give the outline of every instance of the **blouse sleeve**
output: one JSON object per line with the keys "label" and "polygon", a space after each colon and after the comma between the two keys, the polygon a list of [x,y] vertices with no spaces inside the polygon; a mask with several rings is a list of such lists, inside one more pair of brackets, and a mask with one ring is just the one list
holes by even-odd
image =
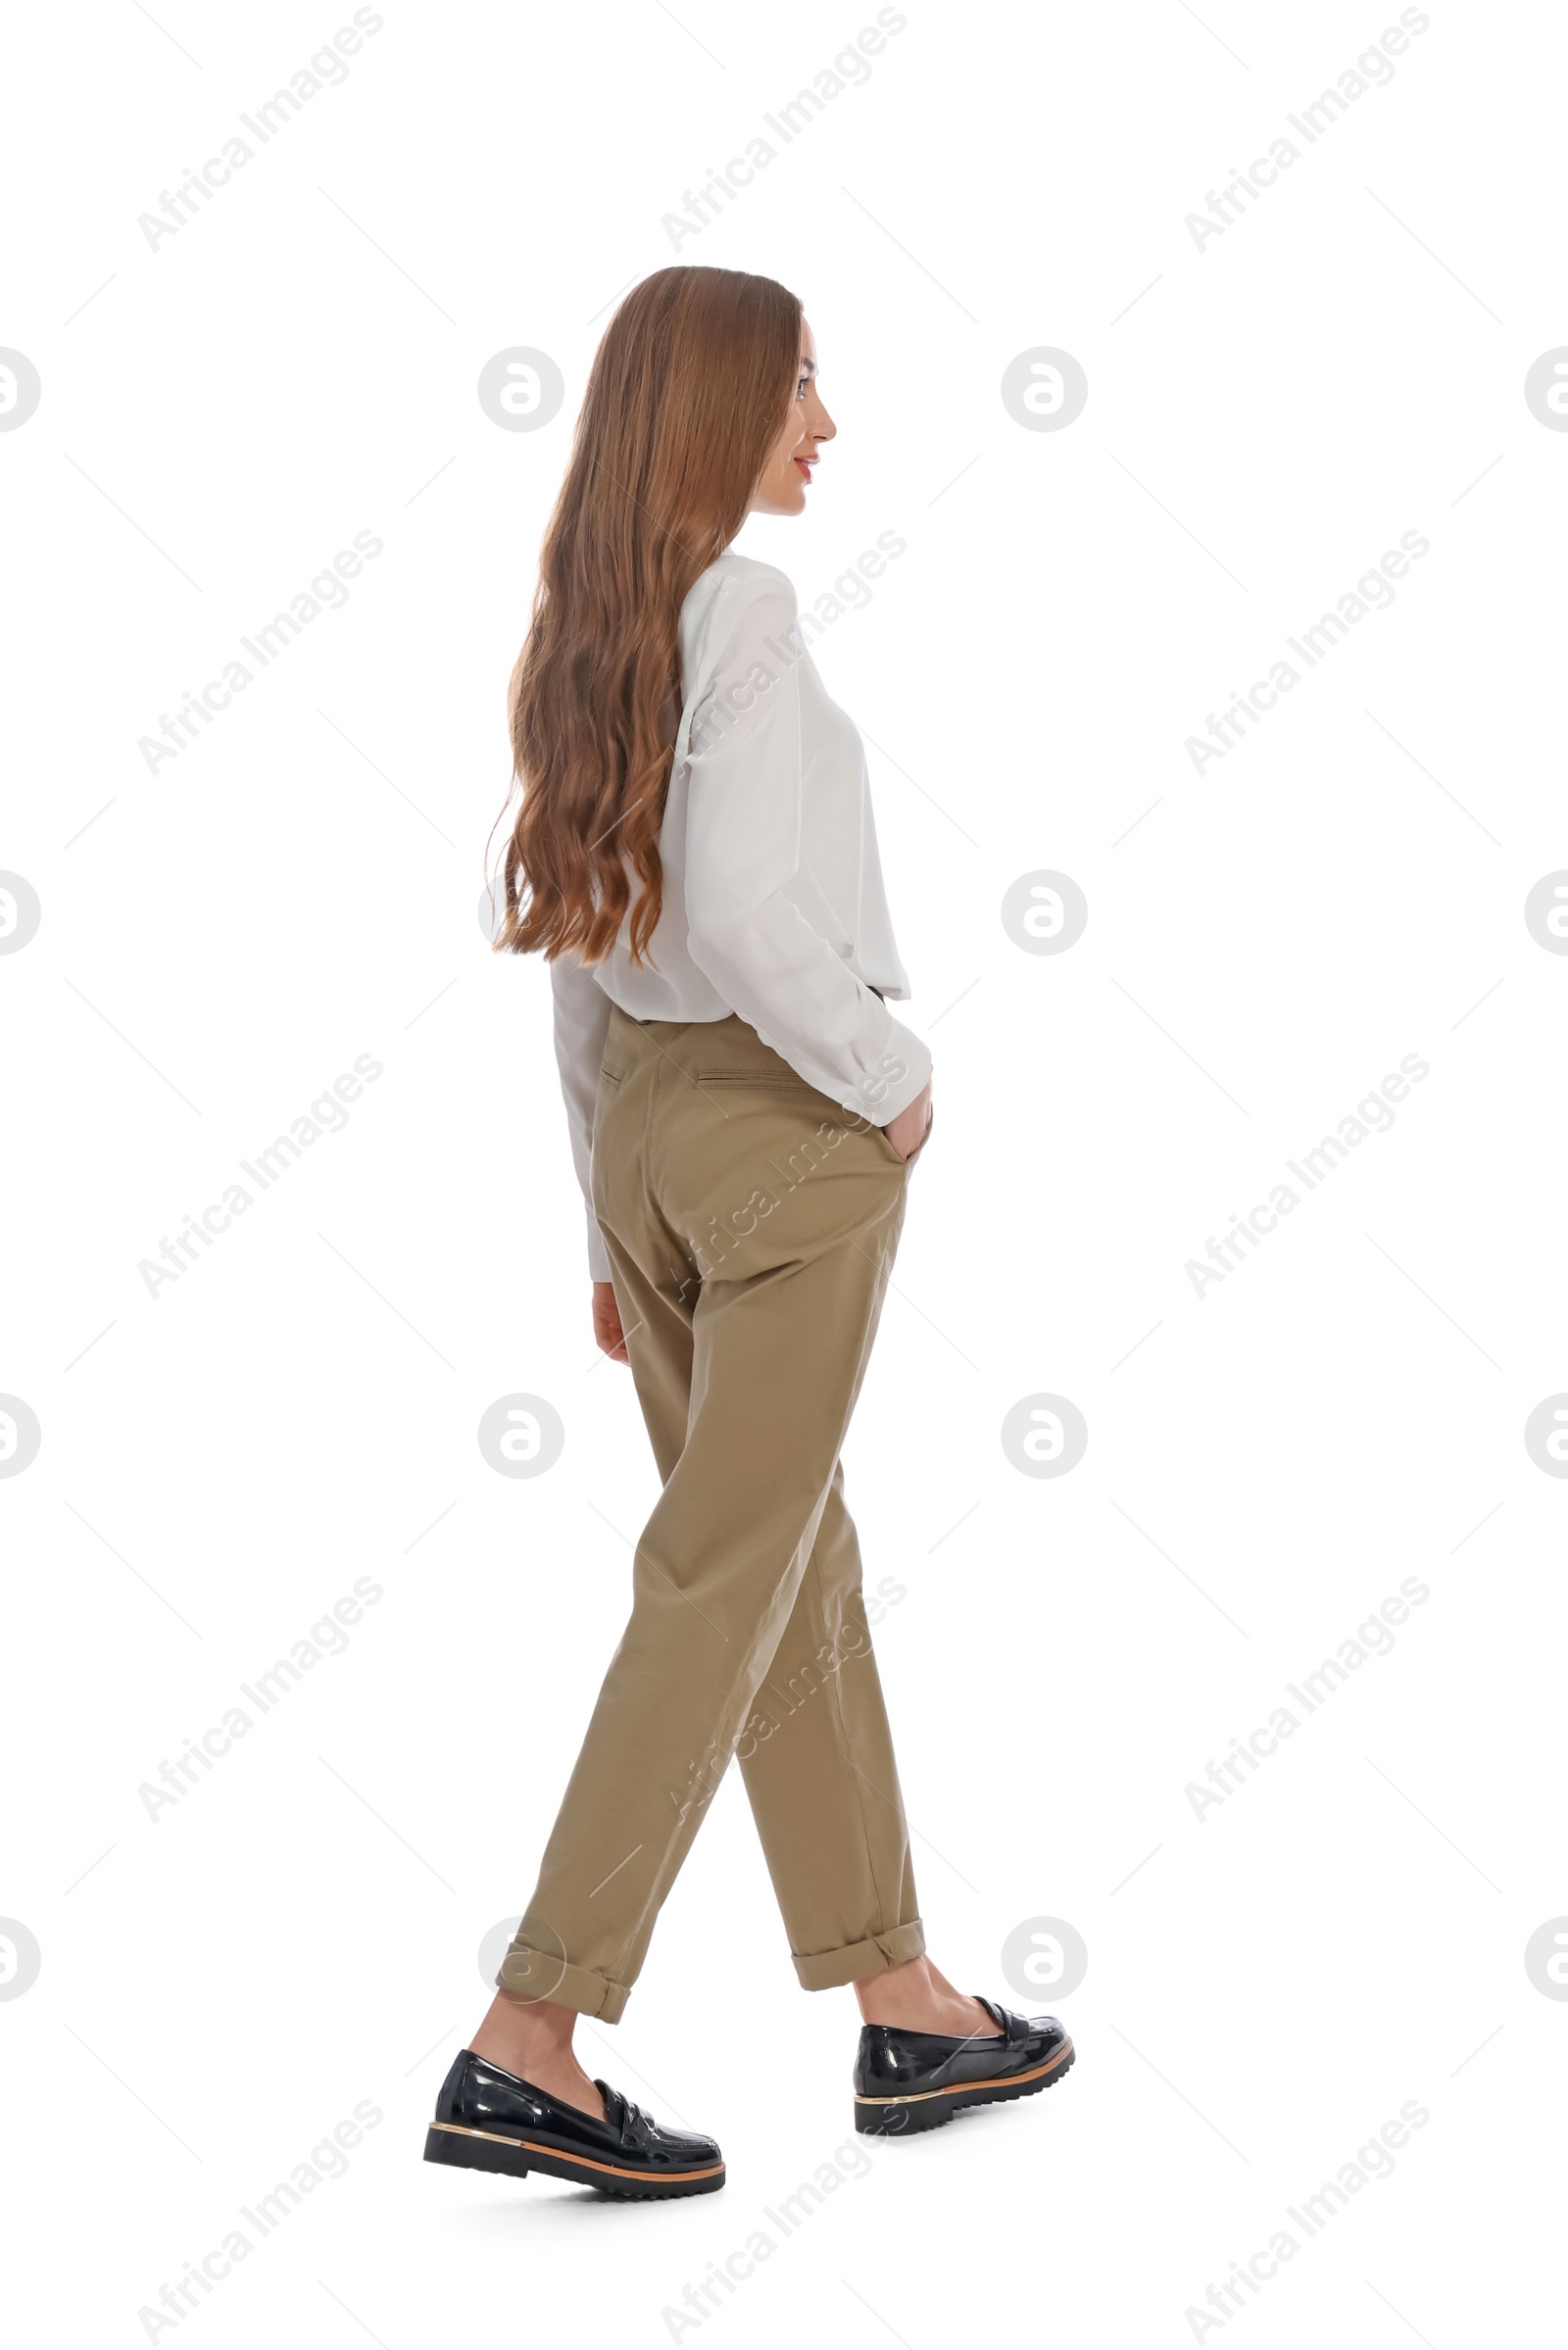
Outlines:
{"label": "blouse sleeve", "polygon": [[802,785],[797,612],[793,588],[781,572],[760,566],[725,587],[709,635],[719,646],[693,710],[689,735],[685,896],[691,956],[730,1006],[809,1084],[852,1114],[884,1126],[921,1093],[933,1065],[927,1048],[850,968],[783,892],[800,866]]}
{"label": "blouse sleeve", "polygon": [[595,1282],[612,1279],[608,1251],[593,1209],[591,1183],[593,1122],[600,1071],[610,1021],[612,1003],[589,968],[563,955],[550,963],[554,1011],[554,1043],[565,1105],[573,1163],[585,1203],[590,1276]]}

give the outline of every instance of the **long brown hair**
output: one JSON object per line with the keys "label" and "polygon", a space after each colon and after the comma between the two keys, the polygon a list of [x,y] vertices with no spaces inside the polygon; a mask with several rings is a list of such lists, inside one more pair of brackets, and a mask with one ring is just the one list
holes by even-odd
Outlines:
{"label": "long brown hair", "polygon": [[642,961],[662,905],[659,842],[682,692],[677,622],[688,590],[739,531],[766,457],[784,426],[800,360],[801,302],[773,278],[691,265],[664,269],[639,283],[617,308],[594,359],[564,482],[543,543],[530,627],[513,676],[510,701],[515,785],[523,795],[504,858],[505,911],[496,950],[602,961],[614,943],[638,885],[628,946]]}

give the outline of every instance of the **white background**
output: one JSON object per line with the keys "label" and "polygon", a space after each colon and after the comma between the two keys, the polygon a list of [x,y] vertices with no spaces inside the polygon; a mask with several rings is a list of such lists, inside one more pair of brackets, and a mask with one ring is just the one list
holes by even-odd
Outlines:
{"label": "white background", "polygon": [[[1562,342],[1562,24],[1543,10],[1450,6],[1229,230],[1199,248],[1184,221],[1398,19],[1395,8],[1135,0],[1109,11],[926,6],[723,215],[676,252],[661,220],[873,20],[838,5],[388,6],[353,65],[156,252],[137,223],[349,19],[298,0],[261,11],[100,3],[14,25],[2,157],[13,250],[0,336],[40,370],[38,413],[1,442],[11,698],[1,857],[42,900],[38,936],[0,966],[10,1082],[4,1388],[39,1416],[39,1456],[0,1490],[6,1539],[8,1850],[0,1909],[38,1938],[39,1980],[1,2011],[21,2337],[116,2343],[362,2100],[384,2116],[349,2160],[159,2341],[416,2345],[505,2339],[944,2345],[982,2327],[1077,2343],[1522,2341],[1556,2276],[1565,2008],[1527,1979],[1525,1941],[1567,1908],[1560,1797],[1564,1487],[1526,1455],[1525,1416],[1563,1388],[1563,959],[1527,933],[1526,891],[1568,861],[1559,722],[1565,439],[1526,408],[1526,367]],[[478,1942],[520,1906],[628,1596],[628,1546],[657,1488],[627,1375],[598,1359],[541,965],[490,957],[475,914],[508,771],[503,700],[588,364],[615,295],[675,258],[774,273],[805,298],[838,432],[801,520],[749,523],[741,548],[788,569],[807,607],[886,529],[908,547],[815,658],[867,737],[894,918],[936,1060],[937,1117],[846,1466],[868,1570],[905,1588],[878,1630],[933,1956],[960,1985],[1008,1998],[1000,1949],[1023,1920],[1064,1918],[1087,1941],[1075,2074],[1053,2096],[885,2147],[700,2324],[662,2315],[851,2139],[852,1993],[800,1995],[735,1777],[712,1806],[622,2026],[582,2030],[587,2066],[725,2146],[722,2196],[640,2207],[422,2167],[433,2091],[486,2003]],[[156,776],[136,746],[363,530],[384,542],[350,593]],[[1431,553],[1235,750],[1198,775],[1183,745],[1409,530]],[[1199,1297],[1183,1268],[1409,1053],[1431,1075],[1238,1270]],[[155,1300],[137,1268],[363,1053],[384,1067],[350,1114]],[[348,1640],[156,1821],[137,1792],[365,1576],[383,1591]],[[1201,1821],[1185,1791],[1411,1575],[1430,1596],[1292,1739]],[[553,1400],[567,1442],[548,1476],[502,1480],[477,1451],[479,1414],[515,1390]],[[1005,1410],[1039,1391],[1078,1403],[1090,1445],[1062,1480],[1020,1477],[998,1441]],[[481,366],[514,344],[557,359],[567,400],[539,432],[498,430],[474,395]],[[999,920],[1007,886],[1040,867],[1072,875],[1091,916],[1066,955],[1020,954]],[[1079,359],[1090,400],[1067,430],[1022,430],[999,397],[1006,364],[1037,345]],[[1410,2099],[1431,2119],[1311,2240],[1287,2218]],[[1210,2333],[1183,2314],[1285,2226],[1301,2249]]]}

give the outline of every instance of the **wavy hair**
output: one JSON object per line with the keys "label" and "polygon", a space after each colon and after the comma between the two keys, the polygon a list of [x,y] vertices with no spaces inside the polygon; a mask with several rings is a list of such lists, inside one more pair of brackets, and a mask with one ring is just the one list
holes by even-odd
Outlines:
{"label": "wavy hair", "polygon": [[802,328],[802,303],[774,279],[725,269],[671,266],[640,282],[618,307],[595,355],[564,476],[544,540],[529,629],[513,675],[509,700],[514,786],[522,795],[504,857],[505,908],[497,952],[570,954],[590,965],[607,957],[636,898],[627,941],[634,960],[645,961],[662,900],[659,840],[682,698],[678,622],[688,590],[736,535],[794,395]]}

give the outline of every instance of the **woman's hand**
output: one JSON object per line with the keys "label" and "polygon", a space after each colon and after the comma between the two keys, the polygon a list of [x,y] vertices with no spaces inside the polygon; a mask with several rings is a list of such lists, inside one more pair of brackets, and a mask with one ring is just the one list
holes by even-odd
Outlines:
{"label": "woman's hand", "polygon": [[613,1360],[624,1363],[629,1361],[612,1283],[595,1281],[592,1286],[592,1314],[594,1335],[597,1346]]}
{"label": "woman's hand", "polygon": [[924,1138],[932,1113],[932,1083],[929,1078],[920,1094],[893,1120],[881,1129],[900,1157],[908,1159]]}

